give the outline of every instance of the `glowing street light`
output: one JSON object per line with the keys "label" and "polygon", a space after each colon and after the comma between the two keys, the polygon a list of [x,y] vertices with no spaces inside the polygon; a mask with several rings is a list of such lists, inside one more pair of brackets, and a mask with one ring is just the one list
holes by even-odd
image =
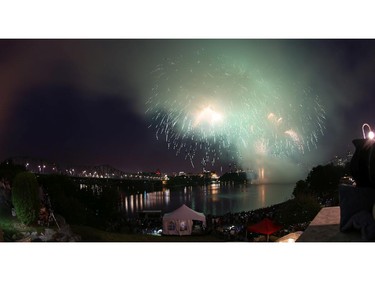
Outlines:
{"label": "glowing street light", "polygon": [[375,154],[373,149],[375,146],[375,135],[368,123],[364,123],[362,126],[363,139],[355,139],[352,141],[355,147],[355,151],[350,162],[350,168],[352,176],[357,186],[370,187],[375,187]]}
{"label": "glowing street light", "polygon": [[[366,123],[365,122],[362,126],[362,130],[363,136],[364,139],[368,139],[373,140],[375,136],[375,134],[371,129],[370,125]],[[367,128],[368,132],[366,138],[365,128]]]}

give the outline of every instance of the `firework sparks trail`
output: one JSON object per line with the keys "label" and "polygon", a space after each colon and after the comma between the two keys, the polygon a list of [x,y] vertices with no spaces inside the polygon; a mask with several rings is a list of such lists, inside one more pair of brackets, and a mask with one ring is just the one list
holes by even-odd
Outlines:
{"label": "firework sparks trail", "polygon": [[156,139],[164,138],[168,146],[176,151],[176,155],[184,154],[194,167],[193,160],[199,150],[205,154],[201,164],[214,163],[228,153],[240,158],[243,151],[251,151],[257,154],[287,157],[297,153],[301,154],[315,146],[319,135],[323,135],[324,131],[325,112],[317,96],[309,89],[304,88],[295,83],[285,82],[278,79],[268,79],[258,70],[245,65],[238,65],[227,58],[210,56],[202,49],[192,55],[165,59],[164,63],[157,66],[152,73],[155,81],[151,96],[147,102],[147,109],[146,114],[151,117],[151,128],[155,129]]}

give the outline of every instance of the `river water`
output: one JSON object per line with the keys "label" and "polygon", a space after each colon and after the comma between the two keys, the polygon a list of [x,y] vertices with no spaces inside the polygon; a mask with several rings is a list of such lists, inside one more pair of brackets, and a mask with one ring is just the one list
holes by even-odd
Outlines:
{"label": "river water", "polygon": [[212,185],[203,186],[185,187],[169,189],[165,188],[161,191],[149,192],[145,192],[132,195],[121,195],[121,209],[130,217],[134,216],[139,212],[145,210],[160,210],[164,213],[173,211],[184,204],[197,211],[202,212],[206,215],[210,214],[216,216],[225,214],[229,212],[233,213],[258,209],[280,203],[292,198],[292,194],[295,184],[251,184],[229,185],[212,184]]}

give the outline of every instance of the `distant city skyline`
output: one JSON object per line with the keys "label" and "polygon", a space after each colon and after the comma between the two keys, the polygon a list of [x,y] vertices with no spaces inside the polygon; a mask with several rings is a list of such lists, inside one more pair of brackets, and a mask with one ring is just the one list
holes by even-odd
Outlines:
{"label": "distant city skyline", "polygon": [[[170,172],[160,171],[159,169],[147,171],[146,170],[130,171],[122,170],[115,167],[110,164],[92,165],[73,165],[55,161],[50,161],[53,159],[45,159],[25,157],[10,157],[1,160],[0,163],[20,165],[26,168],[26,170],[36,173],[45,174],[65,174],[69,176],[88,177],[113,177],[117,178],[122,177],[127,177],[130,175],[144,175],[146,174],[151,175],[155,174],[157,177],[174,176],[184,174],[202,174],[202,172],[212,172],[220,176],[226,173],[243,171],[244,172],[248,172],[258,177],[263,175],[258,175],[259,172],[252,169],[243,169],[235,164],[229,164],[228,169],[227,169],[221,173],[215,170],[207,170],[204,168],[200,171],[190,172],[180,171],[174,171]],[[317,164],[320,165],[332,164],[342,166],[348,163],[353,155],[354,151],[349,151],[344,155],[334,155],[328,162]]]}

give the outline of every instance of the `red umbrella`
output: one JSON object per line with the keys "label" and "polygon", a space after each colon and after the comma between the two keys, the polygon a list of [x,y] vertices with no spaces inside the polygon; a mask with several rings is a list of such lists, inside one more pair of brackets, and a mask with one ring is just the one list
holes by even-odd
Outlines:
{"label": "red umbrella", "polygon": [[267,235],[267,242],[269,239],[269,235],[281,229],[283,227],[282,226],[275,223],[270,219],[268,218],[264,218],[263,220],[253,225],[247,227],[247,231],[249,232],[253,232]]}

